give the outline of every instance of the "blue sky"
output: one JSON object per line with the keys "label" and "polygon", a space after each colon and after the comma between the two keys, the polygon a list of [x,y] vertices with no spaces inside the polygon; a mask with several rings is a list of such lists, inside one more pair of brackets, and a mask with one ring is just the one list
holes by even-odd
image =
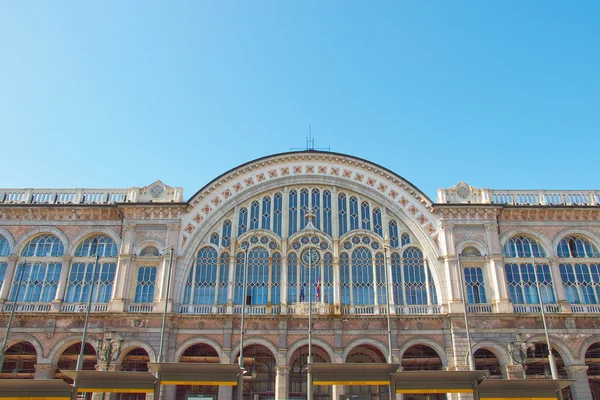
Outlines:
{"label": "blue sky", "polygon": [[371,160],[408,179],[433,199],[437,188],[452,186],[462,179],[475,186],[502,189],[600,189],[597,174],[600,121],[600,2],[596,1],[280,1],[116,1],[91,2],[7,1],[0,3],[0,123],[3,171],[0,187],[139,187],[160,179],[172,186],[184,186],[186,199],[219,174],[252,159],[305,146],[310,123],[317,146]]}

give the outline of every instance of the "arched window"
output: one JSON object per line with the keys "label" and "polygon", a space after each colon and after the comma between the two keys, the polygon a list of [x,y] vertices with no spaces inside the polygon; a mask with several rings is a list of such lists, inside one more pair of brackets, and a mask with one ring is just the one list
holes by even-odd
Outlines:
{"label": "arched window", "polygon": [[268,196],[264,196],[262,202],[262,221],[261,225],[262,229],[266,230],[270,230],[271,226],[271,198]]}
{"label": "arched window", "polygon": [[[597,248],[587,239],[575,236],[570,236],[562,239],[559,243],[557,253],[561,259],[559,266],[566,299],[572,304],[598,304],[600,301],[600,264],[597,262],[583,260],[574,264],[570,258],[588,259],[600,257]],[[579,311],[577,307],[573,307],[574,310]]]}
{"label": "arched window", "polygon": [[213,232],[210,237],[210,243],[216,246],[219,246],[219,235],[217,232]]}
{"label": "arched window", "polygon": [[311,194],[311,204],[313,213],[315,214],[314,225],[317,229],[320,229],[321,225],[321,217],[320,190],[318,189],[313,189]]}
{"label": "arched window", "polygon": [[359,211],[358,209],[359,207],[357,198],[353,196],[354,197],[350,197],[350,215],[349,213],[350,219],[350,230],[360,229],[359,220]]}
{"label": "arched window", "polygon": [[248,215],[248,211],[246,207],[242,207],[239,212],[238,227],[238,236],[240,236],[247,231],[247,227],[248,227],[247,223]]}
{"label": "arched window", "polygon": [[280,293],[281,289],[280,285],[281,275],[281,257],[280,253],[275,252],[272,256],[271,289],[271,304],[276,305],[280,304]]}
{"label": "arched window", "polygon": [[515,258],[523,258],[546,257],[546,253],[540,244],[534,239],[523,236],[517,236],[509,239],[505,244],[503,248],[504,257]]}
{"label": "arched window", "polygon": [[8,257],[10,253],[10,247],[8,242],[6,238],[0,235],[0,289],[4,283],[6,271],[8,264]]}
{"label": "arched window", "polygon": [[523,263],[519,264],[513,263],[507,263],[505,266],[505,271],[509,292],[509,297],[513,304],[540,304],[536,283],[536,272],[537,274],[537,282],[539,282],[542,299],[545,304],[556,302],[549,265],[543,264],[536,264],[534,269],[534,263]]}
{"label": "arched window", "polygon": [[[542,295],[542,300],[545,304],[550,303],[555,303],[556,301],[550,267],[547,264],[534,262],[534,258],[541,258],[546,257],[546,253],[540,244],[535,239],[519,235],[510,238],[505,244],[503,248],[503,253],[506,260],[505,267],[505,275],[508,287],[509,297],[513,304],[517,305],[526,304],[530,304],[539,305],[540,300],[537,292],[536,277],[536,272]],[[509,260],[512,258],[521,259],[521,260]],[[532,260],[522,260],[528,258]]]}
{"label": "arched window", "polygon": [[332,213],[331,192],[328,190],[324,190],[323,193],[323,230],[327,235],[332,236]]}
{"label": "arched window", "polygon": [[231,242],[231,233],[232,225],[230,220],[225,220],[223,223],[222,229],[221,242],[222,247],[229,247],[229,246]]}
{"label": "arched window", "polygon": [[340,254],[340,303],[343,305],[351,305],[350,292],[351,281],[350,279],[349,258],[347,253],[344,252]]}
{"label": "arched window", "polygon": [[158,249],[154,246],[146,246],[141,250],[139,255],[142,256],[160,256],[160,253]]}
{"label": "arched window", "polygon": [[365,201],[364,200],[361,204],[361,225],[362,229],[369,230],[371,229],[370,208],[369,203]]}
{"label": "arched window", "polygon": [[390,221],[388,225],[389,225],[389,233],[390,245],[392,248],[396,248],[399,246],[399,242],[398,225],[395,221]]}
{"label": "arched window", "polygon": [[289,253],[288,256],[288,304],[293,304],[298,302],[298,271],[298,258],[296,253]]}
{"label": "arched window", "polygon": [[214,248],[208,247],[204,247],[198,251],[196,265],[191,270],[187,280],[184,295],[184,304],[190,304],[211,305],[215,303],[216,299],[217,268],[218,258],[217,252]]}
{"label": "arched window", "polygon": [[325,304],[333,304],[334,301],[333,290],[334,283],[333,278],[333,257],[331,253],[328,252],[324,254],[323,263],[324,267],[323,270],[324,276],[322,284],[321,294],[322,300]]}
{"label": "arched window", "polygon": [[600,256],[597,248],[587,239],[575,236],[570,236],[562,239],[560,242],[557,249],[558,256],[561,258],[599,258]]}
{"label": "arched window", "polygon": [[289,192],[288,216],[289,214],[289,234],[291,235],[297,232],[298,228],[297,222],[298,208],[298,204],[297,193],[294,189]]}
{"label": "arched window", "polygon": [[250,230],[254,230],[259,228],[260,212],[260,205],[258,201],[254,201],[251,203],[250,214]]}
{"label": "arched window", "polygon": [[60,278],[62,266],[62,258],[64,251],[64,247],[61,241],[55,236],[46,234],[33,239],[22,249],[21,256],[27,257],[27,261],[21,273],[15,273],[11,293],[10,300],[14,300],[16,293],[16,289],[20,274],[22,274],[21,287],[19,292],[18,301],[34,303],[49,303],[55,299],[57,289]]}
{"label": "arched window", "polygon": [[260,246],[249,251],[248,256],[247,303],[245,304],[260,305],[266,305],[268,301],[269,262],[269,252]]}
{"label": "arched window", "polygon": [[273,211],[274,218],[273,225],[273,230],[277,235],[281,236],[282,232],[282,197],[281,193],[275,193],[274,198],[274,213]]}
{"label": "arched window", "polygon": [[347,205],[346,196],[343,192],[338,195],[338,211],[339,233],[340,237],[344,235],[348,230],[348,225],[347,218],[348,220]]}
{"label": "arched window", "polygon": [[401,234],[401,243],[402,247],[403,247],[411,243],[411,239],[409,234],[405,232]]}
{"label": "arched window", "polygon": [[380,305],[384,305],[387,304],[386,282],[387,278],[386,274],[386,270],[384,261],[384,257],[382,253],[376,253],[375,257],[376,267],[377,294],[378,301],[376,302]]}
{"label": "arched window", "polygon": [[467,296],[467,300],[469,304],[482,304],[487,303],[482,267],[468,267],[464,269],[464,273]]}
{"label": "arched window", "polygon": [[373,211],[373,232],[374,232],[380,236],[383,236],[382,221],[381,210],[378,208],[374,208]]}
{"label": "arched window", "polygon": [[300,190],[300,230],[304,229],[306,225],[306,220],[305,216],[308,211],[309,207],[309,193],[308,189],[304,188]]}
{"label": "arched window", "polygon": [[425,261],[421,250],[414,247],[408,247],[402,254],[402,259],[398,253],[392,253],[391,257],[392,275],[393,280],[392,285],[394,297],[394,301],[396,305],[428,305],[437,304],[437,297],[436,288],[429,267],[425,265]]}
{"label": "arched window", "polygon": [[228,284],[229,268],[230,258],[229,253],[225,252],[220,255],[219,276],[219,281],[218,296],[217,303],[220,305],[225,305],[227,302],[227,288]]}
{"label": "arched window", "polygon": [[140,267],[138,270],[137,282],[134,300],[134,303],[153,303],[154,299],[154,293],[156,278],[156,274],[157,268],[153,266],[148,266],[146,267]]}
{"label": "arched window", "polygon": [[[71,265],[67,287],[65,295],[65,303],[84,303],[88,301],[93,285],[92,301],[96,303],[108,303],[111,299],[116,269],[116,259],[118,252],[117,247],[113,239],[108,236],[102,235],[96,235],[87,238],[75,248],[75,256]],[[97,253],[100,256],[97,268],[91,257],[95,257]]]}
{"label": "arched window", "polygon": [[374,304],[374,293],[373,270],[372,256],[370,251],[366,248],[362,247],[357,247],[352,254],[352,274],[351,278],[352,282],[352,287],[353,301],[354,305],[370,305]]}

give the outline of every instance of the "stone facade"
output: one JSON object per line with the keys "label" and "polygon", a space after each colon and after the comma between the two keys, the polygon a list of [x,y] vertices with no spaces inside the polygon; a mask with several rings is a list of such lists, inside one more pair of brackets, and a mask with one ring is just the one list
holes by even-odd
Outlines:
{"label": "stone facade", "polygon": [[[577,380],[570,393],[573,399],[592,399],[591,390],[598,390],[591,364],[598,363],[600,291],[594,282],[571,286],[560,280],[567,261],[556,249],[569,238],[582,239],[597,249],[600,245],[600,211],[597,192],[497,191],[472,187],[463,182],[451,189],[440,189],[436,203],[397,174],[368,161],[341,154],[311,151],[274,155],[246,163],[218,177],[184,202],[183,189],[170,187],[158,181],[143,188],[78,190],[0,189],[0,251],[0,270],[4,272],[0,296],[0,325],[5,329],[13,306],[11,283],[18,281],[19,266],[27,265],[25,294],[21,294],[9,336],[7,358],[1,376],[42,379],[60,375],[60,368],[73,368],[73,350],[81,340],[87,298],[75,286],[87,287],[83,272],[79,281],[73,272],[78,267],[92,271],[94,238],[108,238],[117,248],[116,254],[99,258],[111,279],[99,275],[89,325],[89,366],[103,369],[140,368],[159,357],[163,311],[167,310],[164,361],[236,363],[240,349],[241,272],[245,264],[250,266],[250,299],[246,309],[244,355],[255,374],[248,382],[246,392],[279,399],[300,396],[307,386],[302,367],[307,355],[308,296],[313,300],[313,359],[325,362],[387,362],[391,342],[392,361],[401,363],[404,369],[469,369],[469,346],[479,368],[489,368],[495,378],[545,378],[547,360],[542,358],[546,341],[539,307],[532,286],[507,281],[506,264],[541,266],[551,279],[542,295],[551,344],[559,359],[559,375]],[[172,399],[187,393],[213,393],[228,399],[236,388],[167,387],[164,397]],[[507,255],[506,248],[516,237],[535,241],[544,252],[520,257]],[[315,245],[322,258],[311,282],[303,274],[302,249]],[[63,249],[59,255],[26,252],[39,237],[54,237]],[[323,398],[349,392],[385,392],[386,388],[339,387],[318,389]],[[108,363],[93,353],[101,343],[118,338],[121,344]],[[318,231],[306,232],[301,219],[309,207],[318,212]],[[586,285],[598,290],[593,300],[573,302],[573,294]],[[592,251],[572,264],[600,265],[600,257]],[[50,279],[50,267],[61,264],[58,276]],[[515,301],[515,289],[525,292],[524,301]],[[32,270],[42,265],[45,272],[34,279]],[[201,277],[201,271],[214,271],[212,278]],[[409,273],[415,259],[416,278]],[[464,325],[469,321],[470,344]],[[387,327],[388,298],[391,324]]]}

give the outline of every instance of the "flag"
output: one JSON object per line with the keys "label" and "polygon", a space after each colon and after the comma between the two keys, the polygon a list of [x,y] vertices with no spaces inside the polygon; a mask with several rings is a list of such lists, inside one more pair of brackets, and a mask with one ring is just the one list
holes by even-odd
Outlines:
{"label": "flag", "polygon": [[304,302],[305,298],[304,289],[304,283],[301,287],[300,294],[300,302]]}
{"label": "flag", "polygon": [[316,293],[316,301],[320,301],[321,290],[321,286],[320,279],[319,279],[317,284]]}

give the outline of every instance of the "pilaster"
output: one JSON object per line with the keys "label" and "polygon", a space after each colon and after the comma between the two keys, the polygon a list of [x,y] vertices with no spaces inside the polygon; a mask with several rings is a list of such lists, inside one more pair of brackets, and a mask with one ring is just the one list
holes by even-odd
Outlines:
{"label": "pilaster", "polygon": [[503,378],[508,379],[524,379],[524,370],[522,365],[518,364],[514,364],[512,365],[505,365],[504,367],[504,371],[502,371]]}
{"label": "pilaster", "polygon": [[276,373],[275,382],[275,399],[277,400],[281,399],[282,400],[288,398],[288,390],[289,374],[290,368],[287,366],[276,366],[275,369]]}
{"label": "pilaster", "polygon": [[573,398],[579,400],[592,400],[592,394],[590,388],[587,374],[588,366],[586,365],[572,365],[570,366],[565,366],[564,369],[567,373],[569,379],[574,379],[577,381],[570,386],[571,393]]}
{"label": "pilaster", "polygon": [[10,294],[10,290],[15,277],[16,264],[19,258],[17,255],[9,255],[8,259],[7,268],[5,273],[4,282],[0,290],[0,304],[4,303],[8,298]]}
{"label": "pilaster", "polygon": [[50,364],[39,363],[34,365],[35,368],[34,379],[54,379],[54,376],[55,372],[58,367],[57,365],[51,364]]}

